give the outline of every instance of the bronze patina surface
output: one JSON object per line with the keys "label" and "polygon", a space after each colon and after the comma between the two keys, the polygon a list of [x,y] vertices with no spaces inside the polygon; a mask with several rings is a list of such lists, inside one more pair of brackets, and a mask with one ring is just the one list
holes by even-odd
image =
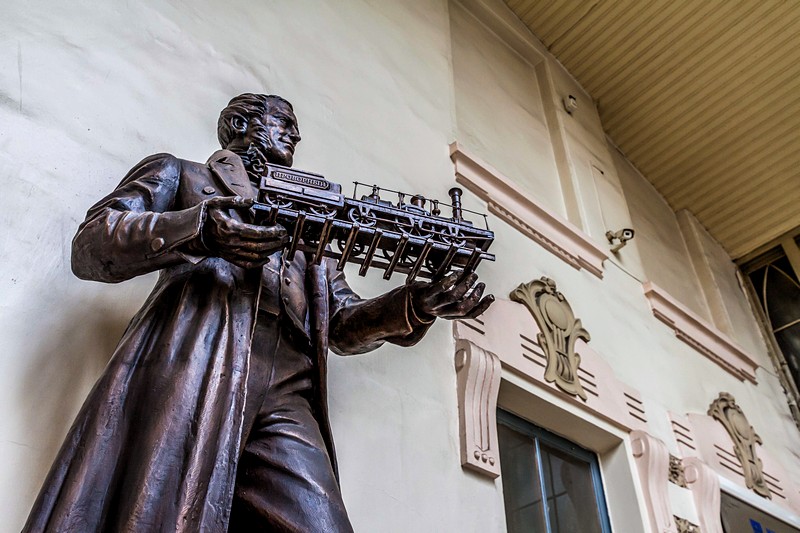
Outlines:
{"label": "bronze patina surface", "polygon": [[104,532],[352,531],[338,486],[326,404],[326,357],[329,348],[342,355],[368,352],[387,342],[409,347],[420,340],[436,318],[476,317],[493,302],[473,272],[457,273],[431,282],[413,281],[370,300],[356,296],[330,257],[311,262],[305,253],[285,254],[288,232],[278,224],[254,224],[252,206],[259,190],[248,174],[258,175],[258,161],[290,167],[300,135],[292,105],[278,96],[244,94],[234,98],[222,112],[217,126],[221,149],[204,164],[157,153],[136,165],[115,190],[91,208],[73,240],[72,269],[82,279],[114,283],[159,270],[156,286],[123,335],[109,363],[81,409],[45,481],[23,531],[30,532]]}

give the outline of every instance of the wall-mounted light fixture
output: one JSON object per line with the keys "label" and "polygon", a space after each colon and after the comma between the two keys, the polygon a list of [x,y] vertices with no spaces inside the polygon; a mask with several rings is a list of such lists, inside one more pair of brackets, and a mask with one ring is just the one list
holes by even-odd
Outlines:
{"label": "wall-mounted light fixture", "polygon": [[628,243],[627,242],[633,239],[635,235],[635,231],[630,228],[623,228],[623,229],[613,232],[609,230],[605,234],[610,244],[614,244],[615,240],[618,243],[611,248],[611,252],[615,254]]}
{"label": "wall-mounted light fixture", "polygon": [[565,109],[568,114],[572,115],[574,111],[576,111],[578,107],[578,103],[576,97],[570,94],[564,97],[562,101]]}

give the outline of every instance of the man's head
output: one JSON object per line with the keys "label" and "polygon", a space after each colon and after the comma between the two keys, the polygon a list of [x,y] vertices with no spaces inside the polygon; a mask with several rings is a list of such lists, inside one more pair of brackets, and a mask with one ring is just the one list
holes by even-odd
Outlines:
{"label": "man's head", "polygon": [[218,136],[221,146],[243,156],[246,166],[251,161],[246,155],[251,144],[262,153],[268,162],[287,166],[291,166],[296,145],[301,139],[298,128],[297,121],[290,103],[279,96],[245,93],[233,98],[221,113],[218,122]]}

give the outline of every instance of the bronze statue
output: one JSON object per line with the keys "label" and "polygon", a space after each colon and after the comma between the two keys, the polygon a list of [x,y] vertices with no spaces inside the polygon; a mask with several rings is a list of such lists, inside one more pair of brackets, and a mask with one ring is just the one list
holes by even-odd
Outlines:
{"label": "bronze statue", "polygon": [[420,340],[436,318],[476,317],[492,303],[493,296],[481,298],[484,288],[473,273],[451,275],[432,282],[413,281],[374,299],[359,299],[330,258],[312,262],[299,252],[289,262],[283,250],[289,236],[281,225],[254,225],[252,206],[258,188],[247,175],[258,160],[290,167],[300,136],[292,105],[278,96],[244,94],[234,98],[219,116],[218,135],[222,148],[205,165],[158,153],[137,164],[113,192],[90,209],[73,242],[72,269],[79,278],[114,283],[157,270],[161,272],[154,290],[129,325],[109,363],[75,420],[37,499],[23,531],[88,532],[352,531],[340,494],[326,408],[326,355],[329,347],[338,354],[364,353],[388,342],[409,347]]}

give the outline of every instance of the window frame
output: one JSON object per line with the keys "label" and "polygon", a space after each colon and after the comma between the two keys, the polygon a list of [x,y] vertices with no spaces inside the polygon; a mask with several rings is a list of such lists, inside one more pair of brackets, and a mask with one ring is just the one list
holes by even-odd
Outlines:
{"label": "window frame", "polygon": [[760,287],[756,287],[751,277],[752,273],[785,257],[788,261],[797,280],[800,280],[800,228],[797,228],[735,261],[739,271],[739,278],[740,284],[749,301],[751,309],[761,329],[771,359],[782,387],[786,394],[786,399],[796,426],[800,430],[800,383],[796,383],[790,371],[784,354],[779,345],[769,318],[764,308],[763,295]]}
{"label": "window frame", "polygon": [[[564,453],[572,456],[589,464],[593,489],[598,512],[598,516],[602,533],[612,533],[599,459],[597,454],[578,445],[506,410],[497,408],[497,425],[501,424],[534,440],[535,458],[539,475],[539,483],[541,487],[543,501],[547,503],[549,495],[546,488],[540,443],[543,443]],[[545,526],[548,532],[552,531],[549,513],[545,508],[544,513]]]}

